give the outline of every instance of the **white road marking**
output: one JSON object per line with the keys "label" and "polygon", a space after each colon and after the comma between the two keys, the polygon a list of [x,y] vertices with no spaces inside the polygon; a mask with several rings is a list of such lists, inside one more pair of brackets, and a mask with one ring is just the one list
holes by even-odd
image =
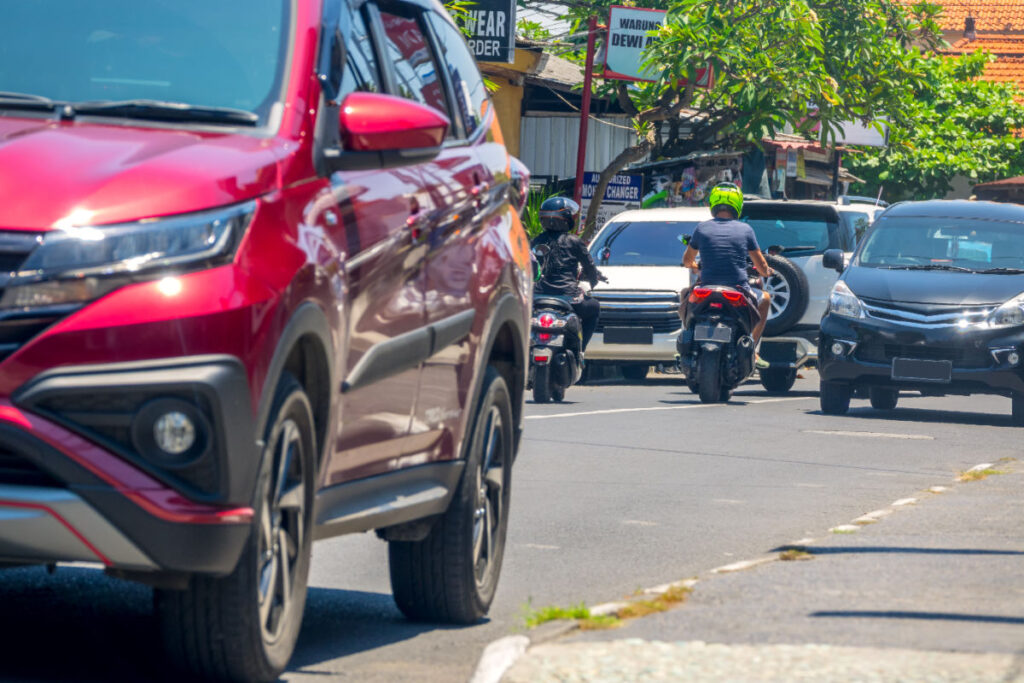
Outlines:
{"label": "white road marking", "polygon": [[[678,406],[662,406],[634,408],[604,409],[600,410],[552,414],[546,415],[528,415],[523,419],[530,420],[549,419],[598,415],[640,412],[668,411],[698,408],[725,407],[729,404],[717,403],[707,404],[695,403]],[[808,400],[815,397],[791,397],[787,398],[777,398],[748,401],[746,405],[753,405],[787,401]]]}
{"label": "white road marking", "polygon": [[855,525],[851,524],[844,524],[831,528],[829,531],[833,533],[850,533],[858,531],[859,527]]}
{"label": "white road marking", "polygon": [[937,493],[935,494],[943,493],[949,490],[949,488],[945,486],[933,486],[928,489],[930,493]]}
{"label": "white road marking", "polygon": [[621,609],[629,605],[630,602],[620,601],[618,602],[613,602],[600,604],[590,608],[589,612],[591,616],[603,616],[614,615]]}
{"label": "white road marking", "polygon": [[741,505],[746,503],[746,501],[742,500],[722,498],[712,499],[712,502],[716,503],[734,505]]}
{"label": "white road marking", "polygon": [[658,523],[649,521],[639,520],[623,520],[622,524],[628,525],[641,526],[648,526],[646,527],[654,526],[658,526]]}
{"label": "white road marking", "polygon": [[885,509],[881,509],[867,513],[853,520],[853,524],[860,524],[860,525],[873,523],[886,516],[891,514],[893,510]]}
{"label": "white road marking", "polygon": [[715,574],[735,572],[748,569],[766,563],[775,561],[776,558],[773,556],[737,562],[712,569],[711,573]]}
{"label": "white road marking", "polygon": [[994,464],[988,463],[983,463],[975,466],[966,471],[970,472],[981,471],[992,468]]}
{"label": "white road marking", "polygon": [[528,543],[518,544],[522,547],[534,549],[545,550],[558,550],[561,548],[555,545],[551,545]]}
{"label": "white road marking", "polygon": [[504,674],[526,650],[530,643],[530,639],[523,635],[515,635],[502,638],[492,642],[485,649],[469,683],[498,683]]}
{"label": "white road marking", "polygon": [[892,503],[892,507],[900,507],[915,504],[918,499],[911,497],[907,498],[900,499]]}
{"label": "white road marking", "polygon": [[934,437],[926,435],[871,432],[832,430],[802,430],[803,433],[839,436],[846,436],[876,438],[886,438],[912,440],[934,440]]}
{"label": "white road marking", "polygon": [[815,538],[806,537],[793,542],[788,545],[795,546],[806,546],[811,545],[815,542]]}

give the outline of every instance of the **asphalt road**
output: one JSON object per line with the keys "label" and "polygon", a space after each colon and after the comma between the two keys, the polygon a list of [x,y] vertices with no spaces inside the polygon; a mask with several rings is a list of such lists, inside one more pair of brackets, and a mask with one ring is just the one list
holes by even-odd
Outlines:
{"label": "asphalt road", "polygon": [[[527,430],[514,474],[512,512],[504,570],[489,622],[464,629],[407,623],[390,601],[385,545],[370,534],[332,540],[315,546],[311,593],[299,646],[286,681],[465,681],[487,642],[521,629],[525,608],[610,601],[643,587],[690,576],[813,535],[931,485],[947,483],[956,473],[978,464],[1016,455],[1020,432],[1009,424],[1009,400],[995,397],[929,399],[905,396],[896,411],[882,413],[857,400],[848,417],[825,417],[818,412],[815,373],[809,372],[786,397],[767,396],[756,383],[742,387],[728,406],[702,406],[676,378],[650,379],[646,384],[573,387],[562,405],[527,406]],[[146,588],[112,581],[89,569],[60,569],[53,577],[38,569],[12,570],[1,576],[0,597],[7,634],[0,641],[0,675],[12,680],[98,680],[154,678],[162,672]]]}

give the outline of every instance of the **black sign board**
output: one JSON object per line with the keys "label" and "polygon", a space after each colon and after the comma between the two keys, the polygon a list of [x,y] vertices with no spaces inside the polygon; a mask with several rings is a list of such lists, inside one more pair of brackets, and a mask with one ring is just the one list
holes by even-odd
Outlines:
{"label": "black sign board", "polygon": [[477,62],[499,62],[510,63],[514,62],[516,9],[516,0],[476,0],[468,9],[467,27],[470,33],[468,44]]}

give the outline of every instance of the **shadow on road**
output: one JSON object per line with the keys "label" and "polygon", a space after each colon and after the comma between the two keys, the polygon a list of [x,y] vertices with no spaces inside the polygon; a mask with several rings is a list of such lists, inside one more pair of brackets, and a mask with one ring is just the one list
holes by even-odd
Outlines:
{"label": "shadow on road", "polygon": [[[877,410],[866,407],[852,407],[849,413],[843,416],[830,416],[850,419],[863,418],[896,422],[913,422],[958,424],[975,426],[1014,427],[1011,416],[987,413],[921,409],[915,408],[897,408],[891,411],[883,410]],[[808,410],[806,414],[822,415],[821,410]]]}
{"label": "shadow on road", "polygon": [[478,627],[441,626],[436,624],[415,622],[406,619],[397,608],[390,594],[323,588],[310,588],[303,624],[296,649],[288,670],[302,669],[303,673],[317,673],[316,664],[414,638],[424,633],[440,630]]}
{"label": "shadow on road", "polygon": [[909,554],[944,555],[1004,556],[1024,556],[1024,551],[962,548],[928,548],[906,547],[872,546],[832,547],[824,547],[793,545],[786,545],[775,548],[772,552],[783,552],[789,550],[800,550],[816,555],[845,554],[880,553]]}
{"label": "shadow on road", "polygon": [[818,611],[810,613],[810,617],[835,618],[874,618],[897,619],[937,620],[969,622],[1020,625],[1024,625],[1024,617],[1013,617],[997,615],[980,615],[953,613],[906,611]]}

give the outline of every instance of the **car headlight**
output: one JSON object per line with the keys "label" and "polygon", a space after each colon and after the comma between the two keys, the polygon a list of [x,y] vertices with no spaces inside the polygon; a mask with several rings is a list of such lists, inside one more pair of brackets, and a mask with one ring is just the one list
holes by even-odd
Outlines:
{"label": "car headlight", "polygon": [[1023,293],[1006,302],[996,309],[988,318],[988,327],[995,328],[1003,328],[1024,325],[1024,293]]}
{"label": "car headlight", "polygon": [[829,312],[840,316],[857,319],[863,318],[866,316],[864,307],[862,303],[842,280],[836,282],[830,294],[829,303]]}
{"label": "car headlight", "polygon": [[130,282],[160,277],[170,270],[179,271],[216,266],[231,261],[255,210],[255,201],[205,212],[112,225],[63,228],[41,235],[36,246],[16,273],[12,274],[5,286],[0,308],[31,307],[85,302],[99,297]]}

